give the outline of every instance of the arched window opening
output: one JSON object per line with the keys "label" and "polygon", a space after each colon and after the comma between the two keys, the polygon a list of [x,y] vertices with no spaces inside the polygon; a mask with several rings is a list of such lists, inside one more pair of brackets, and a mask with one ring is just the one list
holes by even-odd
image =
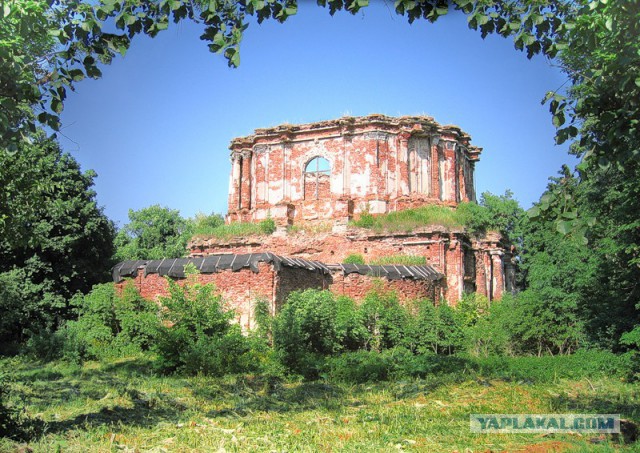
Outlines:
{"label": "arched window opening", "polygon": [[329,161],[325,158],[317,156],[310,160],[307,164],[305,168],[305,173],[317,173],[329,175],[330,173],[330,165]]}
{"label": "arched window opening", "polygon": [[325,158],[320,156],[316,156],[307,163],[304,170],[305,188],[305,199],[315,199],[315,200],[327,198],[330,196],[330,162]]}

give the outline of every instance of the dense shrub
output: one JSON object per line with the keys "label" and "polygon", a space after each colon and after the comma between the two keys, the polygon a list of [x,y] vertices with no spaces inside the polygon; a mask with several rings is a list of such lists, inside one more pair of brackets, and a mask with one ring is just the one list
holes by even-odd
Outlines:
{"label": "dense shrub", "polygon": [[157,355],[156,369],[164,373],[179,372],[189,374],[223,375],[227,373],[236,373],[250,369],[254,362],[251,357],[252,351],[246,338],[242,336],[239,325],[230,323],[234,316],[233,312],[224,309],[221,297],[215,293],[215,288],[211,285],[202,285],[197,283],[189,276],[183,287],[168,279],[170,296],[160,298],[161,310],[161,322],[153,348]]}
{"label": "dense shrub", "polygon": [[359,350],[340,354],[330,357],[326,361],[324,372],[324,376],[330,380],[353,383],[358,383],[387,380],[392,370],[392,367],[389,355],[375,351]]}
{"label": "dense shrub", "polygon": [[269,235],[275,232],[276,230],[276,225],[275,221],[271,218],[270,217],[264,220],[263,220],[258,224],[261,232],[264,234]]}
{"label": "dense shrub", "polygon": [[367,348],[379,351],[406,344],[408,333],[407,329],[411,320],[411,315],[407,309],[400,305],[399,301],[395,293],[378,290],[374,290],[366,295],[360,308],[364,324],[368,332]]}
{"label": "dense shrub", "polygon": [[432,353],[414,354],[406,348],[401,347],[380,351],[367,351],[363,350],[339,354],[326,359],[324,376],[331,380],[353,383],[358,383],[399,379],[423,378],[433,375],[468,375],[475,372],[477,365],[465,357],[437,355]]}
{"label": "dense shrub", "polygon": [[496,354],[519,355],[569,354],[577,350],[583,342],[584,335],[582,326],[570,309],[562,310],[561,307],[555,306],[534,290],[527,290],[515,295],[505,294],[501,300],[493,302],[473,324],[466,329],[466,339],[467,349],[470,353],[478,355],[489,355]]}
{"label": "dense shrub", "polygon": [[281,311],[275,318],[273,324],[273,340],[275,349],[280,353],[283,364],[290,370],[308,377],[312,377],[317,375],[322,364],[322,356],[333,353],[339,349],[336,324],[337,314],[337,305],[334,295],[327,291],[309,289],[291,293]]}
{"label": "dense shrub", "polygon": [[358,308],[353,300],[344,296],[336,298],[336,318],[335,322],[336,342],[336,349],[343,351],[353,351],[364,348],[369,338],[369,333],[365,326],[363,316],[363,312]]}
{"label": "dense shrub", "polygon": [[608,351],[584,349],[570,355],[556,356],[526,356],[516,357],[494,356],[472,359],[477,366],[479,374],[489,377],[516,380],[527,380],[537,382],[550,382],[560,379],[574,379],[618,376],[625,379],[631,375],[633,365],[627,361],[624,355],[617,355]]}
{"label": "dense shrub", "polygon": [[143,298],[132,284],[125,285],[120,295],[113,283],[96,285],[87,296],[75,295],[71,302],[77,309],[78,317],[77,321],[69,321],[64,328],[64,356],[75,360],[100,359],[138,353],[149,349],[157,333],[158,321],[158,306]]}
{"label": "dense shrub", "polygon": [[458,311],[445,304],[435,306],[432,301],[424,299],[415,302],[416,313],[407,319],[404,329],[405,335],[402,344],[414,352],[418,353],[445,354],[452,354],[461,350],[464,343],[464,332],[463,319]]}

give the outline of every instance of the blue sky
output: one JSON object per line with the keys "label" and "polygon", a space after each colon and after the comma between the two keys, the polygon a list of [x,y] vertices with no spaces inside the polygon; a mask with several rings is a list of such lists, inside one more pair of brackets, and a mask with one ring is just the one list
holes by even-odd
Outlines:
{"label": "blue sky", "polygon": [[450,14],[433,25],[421,20],[411,25],[384,3],[376,1],[355,16],[343,12],[331,17],[327,10],[302,0],[298,13],[284,24],[273,22],[250,25],[241,44],[241,67],[231,70],[222,56],[209,53],[205,42],[199,40],[200,30],[194,23],[174,25],[154,39],[137,36],[128,54],[103,69],[103,79],[82,81],[65,103],[61,143],[85,168],[97,171],[96,192],[106,214],[120,226],[127,223],[127,211],[157,204],[179,210],[184,217],[198,213],[225,212],[230,164],[228,146],[231,138],[250,134],[255,128],[323,120],[348,115],[357,116],[380,113],[394,116],[428,114],[441,124],[457,124],[472,136],[472,143],[485,149],[476,169],[477,192],[503,193],[509,188],[526,209],[539,198],[549,177],[556,174],[562,163],[571,161],[564,147],[555,146],[548,107],[539,103],[547,91],[562,88],[566,78],[542,56],[528,61],[523,53],[515,51],[511,41],[493,35],[482,41],[479,32],[468,29],[464,15]]}

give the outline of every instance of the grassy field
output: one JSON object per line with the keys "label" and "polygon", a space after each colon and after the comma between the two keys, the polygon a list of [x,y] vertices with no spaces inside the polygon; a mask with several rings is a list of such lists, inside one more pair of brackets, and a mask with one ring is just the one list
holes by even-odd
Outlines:
{"label": "grassy field", "polygon": [[[26,416],[40,421],[35,428],[44,434],[27,445],[35,452],[72,451],[110,452],[275,451],[526,451],[638,451],[640,444],[625,445],[596,434],[575,435],[474,434],[469,431],[469,413],[564,413],[568,412],[617,413],[636,422],[640,421],[640,388],[612,377],[573,379],[556,379],[552,382],[509,381],[459,373],[435,375],[425,379],[353,385],[325,382],[270,382],[250,376],[178,378],[151,375],[149,357],[136,357],[105,363],[90,362],[81,366],[58,362],[44,365],[23,359],[0,359],[0,371],[10,377],[11,403],[24,405]],[[22,444],[0,439],[0,451],[16,451]]]}

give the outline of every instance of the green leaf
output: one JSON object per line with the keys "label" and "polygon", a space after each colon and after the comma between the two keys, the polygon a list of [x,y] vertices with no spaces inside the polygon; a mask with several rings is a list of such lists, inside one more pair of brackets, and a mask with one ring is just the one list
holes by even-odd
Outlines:
{"label": "green leaf", "polygon": [[610,162],[606,157],[600,157],[598,160],[598,164],[601,169],[606,170],[609,168],[611,163]]}
{"label": "green leaf", "polygon": [[[636,86],[640,87],[640,77],[637,77],[635,80],[635,82]],[[639,53],[640,55],[640,50],[638,51]]]}
{"label": "green leaf", "polygon": [[78,69],[73,69],[69,71],[69,75],[72,79],[74,81],[79,81],[83,80],[85,76],[82,70]]}
{"label": "green leaf", "polygon": [[555,115],[554,115],[552,119],[552,121],[553,125],[557,128],[563,125],[565,121],[565,118],[563,113],[559,113]]}
{"label": "green leaf", "polygon": [[62,112],[63,108],[63,106],[62,102],[56,99],[53,99],[51,102],[51,109],[58,114]]}
{"label": "green leaf", "polygon": [[560,233],[564,235],[566,235],[571,231],[572,223],[573,222],[567,221],[558,221],[556,224],[556,230]]}

